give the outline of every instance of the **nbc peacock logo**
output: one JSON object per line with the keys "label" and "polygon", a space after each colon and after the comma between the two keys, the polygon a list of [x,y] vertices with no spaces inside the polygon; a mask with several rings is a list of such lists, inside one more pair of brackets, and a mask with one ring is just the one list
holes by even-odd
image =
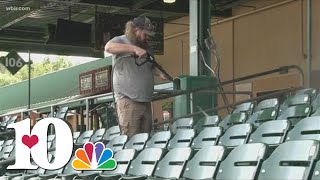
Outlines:
{"label": "nbc peacock logo", "polygon": [[77,149],[75,154],[76,158],[74,159],[72,163],[72,167],[76,170],[112,170],[116,168],[117,164],[117,162],[112,158],[113,156],[113,152],[110,148],[105,148],[104,144],[100,142],[98,142],[94,144],[90,142],[84,144],[83,148],[81,148]]}

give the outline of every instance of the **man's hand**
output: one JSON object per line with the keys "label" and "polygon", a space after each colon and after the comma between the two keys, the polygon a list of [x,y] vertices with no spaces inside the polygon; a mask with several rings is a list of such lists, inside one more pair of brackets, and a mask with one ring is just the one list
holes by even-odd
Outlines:
{"label": "man's hand", "polygon": [[146,56],[147,53],[146,50],[143,49],[139,47],[135,47],[134,49],[134,53],[140,58]]}

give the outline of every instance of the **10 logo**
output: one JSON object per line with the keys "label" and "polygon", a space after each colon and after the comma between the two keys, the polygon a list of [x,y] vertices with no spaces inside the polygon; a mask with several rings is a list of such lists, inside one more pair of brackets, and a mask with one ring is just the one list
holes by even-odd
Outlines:
{"label": "10 logo", "polygon": [[[30,133],[30,119],[26,119],[16,123],[8,125],[7,128],[11,128],[15,129],[15,164],[7,167],[7,169],[37,169],[39,165],[42,169],[59,169],[67,164],[72,154],[73,148],[73,141],[72,134],[70,128],[67,123],[60,119],[56,118],[45,118],[36,123]],[[47,132],[50,125],[53,125],[55,130],[55,158],[54,162],[48,162],[47,153],[48,155],[47,146]],[[32,157],[34,161],[38,166],[31,164],[30,157]]]}

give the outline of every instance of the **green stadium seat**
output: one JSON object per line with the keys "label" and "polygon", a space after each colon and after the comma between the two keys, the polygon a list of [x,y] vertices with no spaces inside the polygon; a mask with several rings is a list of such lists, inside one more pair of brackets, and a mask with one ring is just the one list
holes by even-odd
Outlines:
{"label": "green stadium seat", "polygon": [[123,149],[128,139],[128,136],[126,135],[119,135],[121,136],[117,136],[112,139],[112,140],[104,147],[109,148],[115,153],[118,151]]}
{"label": "green stadium seat", "polygon": [[166,149],[167,147],[167,145],[171,137],[171,132],[169,131],[162,131],[155,133],[147,142],[145,148],[159,148]]}
{"label": "green stadium seat", "polygon": [[245,123],[245,122],[247,119],[247,113],[243,112],[236,112],[238,113],[233,113],[228,115],[220,122],[218,126],[222,127],[224,130],[224,131],[228,129],[229,127],[237,124],[241,124]]}
{"label": "green stadium seat", "polygon": [[244,144],[239,146],[232,150],[225,160],[220,164],[219,170],[215,179],[218,180],[230,180],[228,179],[237,180],[255,180],[257,175],[263,159],[265,158],[266,150],[266,145],[262,143],[254,143],[252,144]]}
{"label": "green stadium seat", "polygon": [[286,138],[286,141],[303,140],[312,140],[310,139],[316,140],[320,140],[320,117],[314,116],[316,117],[308,117],[301,120],[300,120],[292,130],[288,132],[288,134]]}
{"label": "green stadium seat", "polygon": [[195,128],[196,132],[199,132],[203,130],[203,128],[209,127],[213,127],[217,126],[220,121],[220,117],[217,115],[213,115],[211,116],[206,114],[204,118],[200,119],[194,126],[194,130]]}
{"label": "green stadium seat", "polygon": [[272,121],[266,122],[262,124],[256,129],[254,133],[252,133],[249,139],[249,143],[264,143],[270,145],[278,145],[284,142],[285,140],[286,135],[291,125],[290,126],[290,121],[286,120],[278,120],[276,121]]}
{"label": "green stadium seat", "polygon": [[306,104],[302,104],[300,105],[292,106],[283,111],[283,113],[279,116],[276,118],[279,120],[284,120],[286,119],[291,121],[292,126],[294,126],[302,119],[309,116],[311,112],[311,105]]}
{"label": "green stadium seat", "polygon": [[292,106],[301,105],[307,105],[305,104],[309,105],[311,103],[311,99],[309,95],[307,94],[300,94],[302,95],[297,95],[291,96],[286,99],[284,103],[282,103],[279,109],[279,115],[283,115],[281,114],[287,109]]}
{"label": "green stadium seat", "polygon": [[145,146],[147,141],[149,138],[149,134],[147,133],[138,133],[140,134],[136,134],[132,136],[130,140],[126,143],[124,148],[127,149],[134,149],[138,151],[139,151],[143,150]]}
{"label": "green stadium seat", "polygon": [[135,158],[136,154],[136,150],[132,149],[123,149],[114,154],[114,158],[117,163],[117,168],[111,171],[104,171],[98,176],[103,180],[119,180],[119,177],[120,179],[122,175],[126,174],[129,166],[130,168],[131,161]]}
{"label": "green stadium seat", "polygon": [[160,148],[147,148],[140,152],[136,158],[131,162],[130,167],[127,173],[127,175],[123,175],[121,179],[126,180],[136,180],[145,179],[153,174],[153,173],[158,162],[162,157],[164,153],[164,150]]}
{"label": "green stadium seat", "polygon": [[192,152],[192,148],[174,148],[176,149],[171,149],[164,157],[162,160],[160,160],[156,167],[156,169],[153,175],[153,177],[148,177],[149,180],[157,179],[159,178],[172,179],[176,179],[180,178],[181,175],[184,167],[187,161],[190,157]]}
{"label": "green stadium seat", "polygon": [[193,180],[208,179],[213,179],[216,173],[216,171],[225,155],[225,148],[222,146],[206,146],[199,150],[190,161],[188,161],[183,174],[183,179]]}
{"label": "green stadium seat", "polygon": [[272,98],[270,99],[266,99],[258,103],[258,105],[254,108],[254,112],[260,111],[266,109],[272,108],[276,110],[277,111],[278,111],[279,105],[279,100],[276,98]]}
{"label": "green stadium seat", "polygon": [[313,100],[311,104],[312,106],[312,113],[313,113],[319,109],[320,109],[320,93],[319,93],[314,101]]}
{"label": "green stadium seat", "polygon": [[193,129],[178,129],[176,133],[169,142],[167,148],[168,149],[180,148],[184,147],[190,147],[193,139],[195,135],[195,130]]}
{"label": "green stadium seat", "polygon": [[247,143],[249,136],[253,129],[253,125],[248,123],[244,124],[241,124],[232,126],[225,132],[223,136],[221,136],[219,141],[219,145],[223,145],[228,147],[231,148]]}
{"label": "green stadium seat", "polygon": [[239,105],[237,105],[235,109],[234,109],[232,113],[237,113],[244,112],[248,114],[249,115],[251,115],[254,108],[254,103],[250,102],[245,102],[247,103],[243,103]]}
{"label": "green stadium seat", "polygon": [[224,130],[220,127],[207,127],[203,129],[194,139],[191,146],[194,149],[201,149],[208,146],[212,146],[217,145],[218,141],[219,143],[219,138],[221,135],[223,131]]}
{"label": "green stadium seat", "polygon": [[85,131],[79,136],[74,144],[76,147],[80,147],[84,145],[85,143],[89,142],[90,139],[93,134],[93,130],[89,130]]}
{"label": "green stadium seat", "polygon": [[106,132],[103,137],[103,142],[106,144],[110,142],[113,138],[119,136],[121,134],[119,126],[114,126],[110,127],[110,128],[106,130]]}
{"label": "green stadium seat", "polygon": [[251,123],[252,124],[256,127],[257,127],[266,122],[269,121],[275,120],[277,117],[277,109],[274,107],[270,107],[272,108],[261,109],[263,110],[256,111],[248,118],[247,123]]}
{"label": "green stadium seat", "polygon": [[173,134],[175,134],[178,129],[192,129],[193,127],[193,122],[194,124],[193,118],[182,118],[180,119],[179,119],[173,122],[173,123],[170,128]]}
{"label": "green stadium seat", "polygon": [[75,143],[80,135],[80,132],[73,132],[73,143]]}
{"label": "green stadium seat", "polygon": [[315,161],[319,158],[319,141],[311,140],[301,140],[297,141],[292,141],[286,142],[278,146],[273,152],[270,157],[263,162],[261,170],[258,179],[261,180],[269,180],[273,179],[290,180],[294,179],[295,180],[301,180],[308,179],[310,173]]}
{"label": "green stadium seat", "polygon": [[307,88],[305,89],[297,90],[296,93],[296,95],[308,94],[311,98],[311,103],[314,99],[315,101],[315,99],[317,95],[317,89],[311,88]]}
{"label": "green stadium seat", "polygon": [[105,135],[106,130],[105,128],[101,128],[101,129],[96,130],[93,134],[90,139],[90,142],[94,143],[99,142],[101,142],[103,138],[104,133]]}

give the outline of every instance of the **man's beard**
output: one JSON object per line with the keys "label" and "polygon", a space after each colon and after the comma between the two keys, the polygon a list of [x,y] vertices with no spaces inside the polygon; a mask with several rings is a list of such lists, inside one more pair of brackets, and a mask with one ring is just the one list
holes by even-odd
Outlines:
{"label": "man's beard", "polygon": [[147,48],[148,44],[147,40],[142,40],[138,38],[134,32],[130,32],[132,33],[128,34],[128,37],[131,42],[137,46],[139,46],[139,47],[144,49]]}

